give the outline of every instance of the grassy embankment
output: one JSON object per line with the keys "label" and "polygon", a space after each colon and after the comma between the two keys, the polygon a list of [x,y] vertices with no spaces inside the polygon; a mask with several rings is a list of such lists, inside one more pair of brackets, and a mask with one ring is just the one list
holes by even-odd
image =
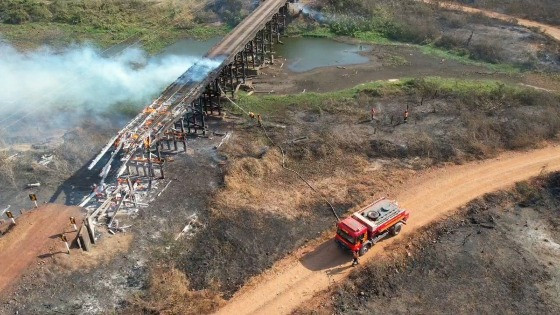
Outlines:
{"label": "grassy embankment", "polygon": [[[396,82],[375,82],[363,84],[351,89],[325,93],[310,93],[282,96],[265,96],[261,97],[241,95],[238,104],[248,111],[262,114],[265,119],[289,124],[295,111],[304,111],[320,117],[335,117],[339,120],[357,123],[369,120],[369,107],[377,107],[379,111],[378,121],[375,126],[377,132],[372,143],[363,143],[358,146],[373,147],[377,157],[402,158],[428,157],[438,162],[490,157],[501,151],[534,147],[545,141],[557,141],[560,130],[560,95],[488,80],[476,81],[432,77],[421,79],[403,79]],[[402,112],[409,106],[413,127],[400,128]],[[395,137],[401,138],[395,145]]]}
{"label": "grassy embankment", "polygon": [[[477,102],[481,99],[496,100],[517,100],[524,99],[529,104],[534,104],[538,101],[532,99],[546,95],[560,96],[553,94],[549,94],[528,88],[507,84],[494,80],[467,80],[436,77],[429,77],[420,79],[405,78],[395,82],[383,81],[378,81],[361,84],[353,88],[324,93],[308,93],[289,95],[273,95],[261,96],[240,94],[239,105],[250,111],[266,114],[275,114],[284,111],[285,107],[296,105],[300,108],[307,109],[336,110],[340,104],[352,104],[358,96],[363,93],[378,97],[414,93],[419,93],[423,95],[432,95],[436,94],[460,98],[465,101]],[[235,107],[232,112],[236,112]]]}
{"label": "grassy embankment", "polygon": [[[93,42],[105,48],[125,41],[128,43],[140,40],[145,50],[151,53],[155,53],[179,38],[190,37],[202,39],[224,34],[231,28],[227,22],[234,22],[226,20],[226,24],[221,24],[215,12],[207,5],[207,1],[178,1],[166,0],[162,2],[134,0],[113,0],[107,1],[85,0],[56,0],[52,1],[32,0],[5,0],[0,2],[0,35],[20,49],[29,49],[45,44],[55,46],[62,46],[78,42]],[[238,11],[231,15],[242,14]]]}

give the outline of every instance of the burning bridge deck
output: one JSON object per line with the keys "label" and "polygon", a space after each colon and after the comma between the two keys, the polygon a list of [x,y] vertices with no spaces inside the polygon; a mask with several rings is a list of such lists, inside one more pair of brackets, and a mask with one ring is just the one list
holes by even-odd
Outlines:
{"label": "burning bridge deck", "polygon": [[127,125],[107,144],[89,166],[90,171],[112,148],[115,156],[117,151],[124,151],[123,163],[116,176],[122,175],[128,161],[144,147],[149,151],[151,147],[162,141],[184,142],[186,134],[206,131],[204,116],[208,114],[221,113],[221,91],[233,92],[239,83],[243,83],[247,77],[249,67],[255,68],[265,63],[272,53],[272,45],[277,42],[286,25],[287,0],[266,0],[220,42],[211,49],[202,60],[195,64],[164,90],[162,94]]}
{"label": "burning bridge deck", "polygon": [[[99,188],[103,187],[112,167],[119,167],[112,174],[117,178],[124,177],[128,179],[146,178],[150,181],[157,176],[162,177],[164,160],[161,155],[161,150],[176,151],[180,148],[186,151],[188,134],[206,133],[205,117],[209,115],[220,114],[222,109],[221,102],[222,93],[234,93],[239,84],[244,83],[248,76],[251,68],[256,69],[267,62],[273,62],[273,44],[278,43],[285,28],[288,11],[288,3],[294,0],[266,0],[225,37],[222,41],[213,47],[203,58],[184,73],[163,91],[161,95],[130,122],[114,137],[108,143],[88,167],[91,171],[104,157],[108,159],[100,174],[101,182],[97,189],[82,205],[86,205],[94,195],[99,195]],[[109,197],[122,188],[117,186],[105,189],[104,194]]]}

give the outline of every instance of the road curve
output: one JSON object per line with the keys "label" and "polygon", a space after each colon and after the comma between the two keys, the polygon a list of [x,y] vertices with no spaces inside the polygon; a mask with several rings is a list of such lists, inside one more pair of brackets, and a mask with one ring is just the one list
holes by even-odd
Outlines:
{"label": "road curve", "polygon": [[[552,146],[542,149],[525,152],[510,152],[493,159],[460,165],[446,167],[427,172],[404,184],[396,198],[400,204],[411,212],[410,220],[401,234],[406,235],[451,213],[461,206],[476,198],[488,193],[507,188],[517,182],[529,179],[537,175],[560,170],[560,146]],[[288,257],[276,264],[272,269],[254,279],[251,284],[242,288],[217,314],[287,314],[318,292],[327,289],[329,285],[346,277],[351,271],[349,255],[342,253],[330,239],[300,257]],[[367,255],[363,257],[363,261],[374,260],[386,247],[400,237],[386,240],[373,247]]]}
{"label": "road curve", "polygon": [[449,2],[432,0],[419,0],[429,4],[434,4],[438,3],[441,7],[449,10],[460,11],[469,13],[480,14],[496,19],[507,21],[515,20],[520,25],[525,27],[536,28],[540,29],[553,38],[558,41],[560,41],[560,28],[546,24],[541,23],[527,19],[519,18],[513,16],[495,12],[490,10],[480,9]]}
{"label": "road curve", "polygon": [[[17,282],[22,275],[39,260],[40,257],[49,257],[53,255],[65,254],[64,244],[56,237],[59,233],[72,231],[69,221],[70,217],[81,218],[81,210],[77,207],[70,207],[62,205],[52,204],[47,204],[24,214],[17,218],[17,225],[8,233],[4,236],[0,238],[0,294],[5,294],[11,285]],[[75,237],[75,233],[70,233],[66,235],[70,241]]]}

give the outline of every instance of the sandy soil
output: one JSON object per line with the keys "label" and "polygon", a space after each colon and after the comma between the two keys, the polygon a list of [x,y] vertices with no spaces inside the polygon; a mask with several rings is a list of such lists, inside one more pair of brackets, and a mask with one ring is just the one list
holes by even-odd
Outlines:
{"label": "sandy soil", "polygon": [[[411,211],[411,219],[402,234],[406,235],[449,214],[460,206],[477,197],[493,191],[505,188],[515,183],[543,173],[560,170],[560,147],[554,146],[529,152],[519,153],[507,153],[495,159],[444,168],[434,171],[429,171],[408,183],[400,194],[394,196],[403,206]],[[350,265],[350,256],[341,252],[331,239],[317,245],[304,248],[295,255],[280,262],[273,268],[245,287],[223,308],[219,312],[220,314],[241,313],[245,314],[252,313],[268,314],[288,313],[311,297],[315,293],[328,288],[330,284],[346,277],[352,269]],[[395,239],[389,239],[371,250],[362,260],[368,261],[383,253],[383,249],[392,243]]]}
{"label": "sandy soil", "polygon": [[518,24],[529,28],[537,28],[548,34],[548,35],[557,40],[560,41],[560,28],[553,26],[529,20],[515,17],[513,16],[495,12],[488,10],[479,9],[441,1],[427,0],[422,0],[423,2],[431,4],[438,3],[444,8],[452,10],[484,15],[493,18],[505,21],[517,21]]}
{"label": "sandy soil", "polygon": [[[66,255],[66,250],[64,244],[60,241],[59,236],[62,232],[71,232],[72,228],[69,222],[69,217],[74,216],[78,221],[81,217],[80,208],[51,204],[39,208],[31,212],[26,213],[18,218],[17,223],[7,234],[0,238],[0,278],[0,292],[5,292],[32,264],[38,260],[60,254]],[[70,241],[75,237],[75,233],[67,233],[68,240]]]}

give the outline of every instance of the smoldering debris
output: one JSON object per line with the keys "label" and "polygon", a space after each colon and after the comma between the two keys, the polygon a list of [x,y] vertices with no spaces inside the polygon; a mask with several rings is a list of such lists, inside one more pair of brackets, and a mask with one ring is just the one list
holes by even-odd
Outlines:
{"label": "smoldering debris", "polygon": [[37,163],[43,166],[47,166],[49,164],[53,161],[54,155],[50,154],[46,154],[41,156],[41,160]]}

